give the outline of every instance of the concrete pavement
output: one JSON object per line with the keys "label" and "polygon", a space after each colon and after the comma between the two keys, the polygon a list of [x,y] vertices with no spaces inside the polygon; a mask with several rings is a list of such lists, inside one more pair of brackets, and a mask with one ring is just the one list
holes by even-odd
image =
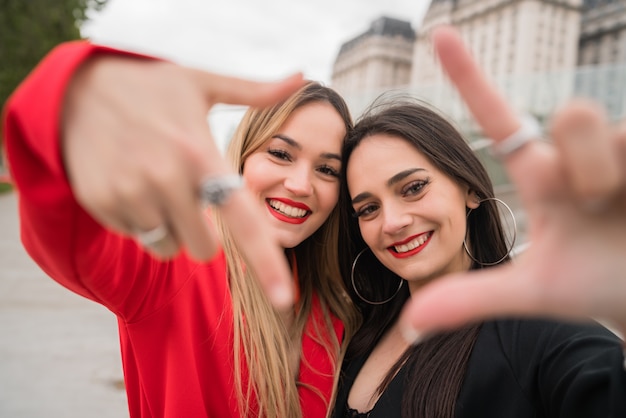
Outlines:
{"label": "concrete pavement", "polygon": [[16,193],[0,194],[0,418],[83,418],[87,417],[110,418],[129,417],[123,385],[116,321],[114,315],[101,306],[73,294],[46,276],[30,259],[21,245],[19,237]]}

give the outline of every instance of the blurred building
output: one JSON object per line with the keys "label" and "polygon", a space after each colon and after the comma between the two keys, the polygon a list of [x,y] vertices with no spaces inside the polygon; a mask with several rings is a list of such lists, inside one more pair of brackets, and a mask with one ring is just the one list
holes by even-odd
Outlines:
{"label": "blurred building", "polygon": [[607,108],[610,116],[614,119],[620,119],[626,116],[626,0],[584,0],[581,22],[581,32],[579,41],[578,66],[574,83],[574,90],[577,95],[590,97],[604,104]]}
{"label": "blurred building", "polygon": [[362,92],[408,86],[410,81],[413,58],[413,51],[416,34],[410,22],[400,20],[387,17],[380,17],[372,23],[368,30],[345,43],[341,47],[333,67],[332,83],[334,88],[345,96],[352,96]]}
{"label": "blurred building", "polygon": [[400,90],[422,98],[434,104],[471,131],[471,119],[448,84],[433,52],[428,35],[432,28],[443,23],[456,26],[480,64],[520,111],[529,112],[542,119],[567,99],[575,95],[589,96],[605,104],[615,120],[626,115],[626,0],[432,0],[421,26],[414,30],[410,22],[382,17],[375,21],[367,31],[342,45],[333,68],[332,85],[345,96],[356,115],[383,91]]}
{"label": "blurred building", "polygon": [[581,66],[626,63],[626,0],[584,0],[579,46],[578,63]]}
{"label": "blurred building", "polygon": [[498,78],[570,69],[576,66],[582,0],[541,1],[535,0],[433,0],[422,24],[417,31],[411,85],[420,85],[441,82],[443,77],[435,58],[427,35],[434,26],[442,23],[451,24],[457,27],[480,64],[492,77]]}
{"label": "blurred building", "polygon": [[525,218],[515,190],[511,185],[501,164],[490,156],[481,133],[454,89],[448,83],[434,54],[428,35],[432,28],[440,24],[452,24],[458,29],[479,63],[518,111],[532,114],[543,122],[560,105],[575,95],[590,97],[605,105],[612,119],[626,118],[626,0],[432,0],[421,26],[413,30],[410,22],[382,17],[374,22],[368,31],[343,44],[335,61],[331,83],[346,99],[355,117],[382,93],[413,96],[431,103],[449,117],[466,136],[487,168],[496,188],[496,194],[511,205],[517,219],[520,242],[524,244],[526,231]]}

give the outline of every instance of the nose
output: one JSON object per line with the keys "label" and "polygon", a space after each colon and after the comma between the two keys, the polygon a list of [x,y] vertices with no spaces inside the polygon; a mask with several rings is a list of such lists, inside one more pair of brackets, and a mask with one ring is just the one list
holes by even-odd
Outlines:
{"label": "nose", "polygon": [[390,235],[395,235],[411,224],[412,220],[411,216],[401,204],[388,203],[382,207],[383,211],[383,233]]}
{"label": "nose", "polygon": [[290,192],[297,196],[310,196],[313,192],[313,187],[311,179],[311,171],[308,166],[302,165],[295,168],[290,172],[288,177],[284,180],[284,187]]}

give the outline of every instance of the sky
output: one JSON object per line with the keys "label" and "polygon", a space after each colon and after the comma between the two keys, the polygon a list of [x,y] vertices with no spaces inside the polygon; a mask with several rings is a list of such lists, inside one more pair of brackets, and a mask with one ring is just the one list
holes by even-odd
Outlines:
{"label": "sky", "polygon": [[[171,0],[109,0],[104,10],[90,14],[90,19],[82,28],[82,35],[97,43],[154,55],[185,65],[210,71],[259,80],[275,80],[301,70],[306,77],[329,84],[333,65],[341,44],[366,31],[374,19],[384,16],[410,21],[416,30],[431,0]],[[221,144],[241,116],[241,110],[217,106],[211,114],[210,121],[215,137]]]}

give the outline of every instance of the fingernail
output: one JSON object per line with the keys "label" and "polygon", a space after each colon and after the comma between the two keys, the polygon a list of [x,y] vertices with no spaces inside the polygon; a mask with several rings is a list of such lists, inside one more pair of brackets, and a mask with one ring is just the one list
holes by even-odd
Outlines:
{"label": "fingernail", "polygon": [[413,345],[417,345],[421,343],[426,339],[424,334],[412,327],[408,325],[401,325],[401,333],[406,342]]}
{"label": "fingernail", "polygon": [[285,309],[293,307],[293,293],[291,289],[287,286],[281,284],[279,285],[274,285],[270,292],[270,298],[272,305],[278,309]]}

